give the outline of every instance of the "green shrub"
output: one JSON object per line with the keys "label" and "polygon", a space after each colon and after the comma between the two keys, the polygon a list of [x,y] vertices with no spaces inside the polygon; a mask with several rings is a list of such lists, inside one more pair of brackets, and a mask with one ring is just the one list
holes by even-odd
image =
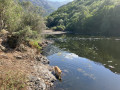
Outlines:
{"label": "green shrub", "polygon": [[23,17],[22,25],[23,24],[22,26],[24,27],[25,26],[30,26],[32,30],[37,32],[39,35],[42,31],[42,30],[46,28],[45,24],[44,23],[43,18],[39,15],[32,13],[25,13]]}
{"label": "green shrub", "polygon": [[37,41],[29,41],[29,45],[32,47],[36,48],[40,53],[42,48],[41,45],[40,47]]}
{"label": "green shrub", "polygon": [[[0,26],[0,31],[4,29],[10,32],[10,34],[11,34],[9,38],[10,38],[9,43],[11,43],[11,46],[15,46],[21,43],[22,41],[32,39],[40,39],[41,37],[41,33],[43,29],[45,29],[46,26],[45,26],[43,18],[40,13],[40,7],[37,7],[32,4],[33,3],[25,2],[18,2],[19,0],[15,1],[17,0],[0,0],[0,24],[1,28]],[[14,40],[16,41],[16,45],[12,45],[14,44],[14,41],[13,41]],[[14,38],[14,39],[13,40],[11,39]]]}
{"label": "green shrub", "polygon": [[27,26],[22,29],[24,30],[18,30],[20,31],[14,32],[13,31],[12,36],[18,37],[18,40],[16,40],[20,43],[23,41],[27,40],[32,38],[32,39],[36,38],[37,32],[36,31],[32,31],[30,26]]}
{"label": "green shrub", "polygon": [[60,26],[52,27],[52,29],[57,31],[61,31],[65,30],[65,26],[61,25]]}
{"label": "green shrub", "polygon": [[60,31],[58,30],[63,31],[65,28],[65,26],[61,25],[59,26],[57,26],[57,30]]}
{"label": "green shrub", "polygon": [[51,28],[52,30],[56,30],[58,28],[56,26]]}
{"label": "green shrub", "polygon": [[22,9],[22,8],[18,3],[13,0],[0,0],[0,23],[1,27],[0,25],[0,30],[5,29],[6,29],[10,32],[13,32],[14,31],[20,26],[21,22],[21,18],[23,14]]}

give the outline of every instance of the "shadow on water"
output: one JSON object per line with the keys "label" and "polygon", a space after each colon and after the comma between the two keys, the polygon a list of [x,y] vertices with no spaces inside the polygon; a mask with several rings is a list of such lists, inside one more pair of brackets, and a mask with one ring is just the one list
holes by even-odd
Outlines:
{"label": "shadow on water", "polygon": [[46,48],[45,49],[46,54],[51,63],[49,64],[58,66],[62,69],[63,73],[62,76],[63,78],[62,83],[58,82],[57,82],[55,87],[51,89],[56,90],[120,90],[120,84],[119,86],[120,80],[120,74],[119,76],[120,70],[120,40],[119,38],[115,39],[117,38],[110,39],[112,38],[96,37],[87,37],[76,35],[54,35],[52,36],[48,36],[47,38],[51,40],[53,40],[56,42],[52,45],[50,45]]}

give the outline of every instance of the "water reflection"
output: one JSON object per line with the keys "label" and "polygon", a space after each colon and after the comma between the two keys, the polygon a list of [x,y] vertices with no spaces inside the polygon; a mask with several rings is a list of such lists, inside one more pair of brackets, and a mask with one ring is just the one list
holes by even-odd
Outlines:
{"label": "water reflection", "polygon": [[[50,40],[54,40],[55,42],[55,46],[56,46],[67,51],[74,53],[79,56],[82,57],[83,57],[87,58],[96,62],[98,62],[102,64],[107,68],[109,68],[112,72],[117,73],[119,74],[120,72],[120,54],[119,56],[120,52],[120,39],[118,38],[119,39],[113,38],[115,39],[100,37],[99,38],[93,37],[87,37],[76,35],[57,35],[52,36],[48,36],[48,37]],[[67,59],[67,56],[66,57]],[[72,60],[72,57],[71,58]]]}
{"label": "water reflection", "polygon": [[[57,84],[55,81],[55,87],[54,87],[50,90],[120,90],[120,84],[119,86],[120,80],[120,75],[118,75],[112,72],[108,69],[107,69],[101,64],[96,62],[90,61],[91,60],[85,58],[79,57],[75,54],[69,52],[63,51],[64,52],[60,52],[61,54],[59,55],[59,52],[55,54],[51,55],[48,56],[48,60],[49,59],[51,63],[49,64],[54,65],[56,65],[60,67],[62,71],[62,82],[59,82],[58,80]],[[66,57],[67,55],[67,59]]]}
{"label": "water reflection", "polygon": [[53,40],[56,42],[52,45],[49,45],[45,50],[44,54],[47,55],[48,59],[50,60],[50,64],[54,66],[56,65],[60,67],[62,70],[62,82],[55,82],[55,87],[51,88],[54,90],[120,90],[120,84],[119,86],[120,80],[120,74],[119,76],[120,70],[120,39],[118,38],[112,38],[96,37],[91,37],[75,35],[55,35],[51,36],[48,36],[48,39]]}

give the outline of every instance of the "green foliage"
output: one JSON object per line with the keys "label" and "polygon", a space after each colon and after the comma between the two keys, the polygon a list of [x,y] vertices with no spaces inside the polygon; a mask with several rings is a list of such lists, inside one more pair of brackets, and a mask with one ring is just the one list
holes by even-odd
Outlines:
{"label": "green foliage", "polygon": [[42,11],[41,7],[35,6],[30,2],[23,2],[19,3],[21,4],[24,10],[24,13],[22,19],[22,27],[30,26],[31,30],[36,31],[39,35],[45,27],[44,21],[42,17],[41,18],[42,12]]}
{"label": "green foliage", "polygon": [[[25,5],[26,8],[26,4],[29,5],[27,4],[32,5],[30,4],[31,2],[34,6],[34,7],[38,8],[40,9],[40,13],[41,11],[43,16],[44,16],[48,15],[54,11],[56,10],[52,7],[54,6],[49,5],[51,4],[50,1],[44,0],[19,0],[27,3],[22,4]],[[34,8],[31,8],[31,12],[32,10]],[[30,1],[28,2],[27,1]],[[39,7],[39,6],[40,6],[41,7]],[[38,7],[37,7],[37,6],[38,6]]]}
{"label": "green foliage", "polygon": [[65,26],[65,30],[71,31],[76,33],[76,32],[81,34],[88,35],[97,35],[114,36],[119,36],[120,34],[119,26],[120,24],[120,7],[119,5],[120,1],[116,0],[112,1],[114,0],[76,0],[63,6],[56,11],[51,14],[47,19],[47,25],[50,29],[52,27],[56,27],[60,25],[61,25]]}
{"label": "green foliage", "polygon": [[39,50],[40,50],[42,49],[43,48],[38,45],[38,42],[34,42],[34,47],[35,47]]}
{"label": "green foliage", "polygon": [[65,26],[61,25],[59,26],[57,26],[56,30],[58,30],[63,31],[65,28]]}
{"label": "green foliage", "polygon": [[0,0],[0,30],[3,29],[7,29],[11,32],[17,29],[17,28],[20,24],[22,15],[22,7],[16,2],[13,1],[15,0]]}
{"label": "green foliage", "polygon": [[55,26],[50,29],[54,30],[57,30],[57,27]]}
{"label": "green foliage", "polygon": [[42,17],[36,14],[30,13],[26,14],[28,13],[26,13],[23,18],[23,24],[22,22],[23,26],[28,26],[29,25],[30,26],[32,30],[36,31],[38,31],[36,32],[40,34],[45,27],[45,25]]}
{"label": "green foliage", "polygon": [[63,31],[65,28],[65,26],[61,25],[60,26],[52,27],[53,30],[59,31]]}
{"label": "green foliage", "polygon": [[[31,30],[30,26],[27,26],[22,29],[24,30],[20,30],[16,32],[13,32],[12,35],[17,36],[22,40],[26,40],[31,38],[35,39],[33,38],[37,38],[36,37],[37,32],[32,30]],[[23,36],[24,36],[24,37],[23,38]]]}
{"label": "green foliage", "polygon": [[32,40],[33,41],[29,41],[30,46],[35,48],[40,52],[42,48],[39,44],[38,41]]}
{"label": "green foliage", "polygon": [[43,11],[42,7],[37,6],[32,4],[32,2],[26,1],[22,1],[21,3],[20,1],[20,5],[24,8],[24,11],[28,13],[41,14],[41,16],[44,12],[44,9]]}
{"label": "green foliage", "polygon": [[[8,31],[12,34],[12,37],[11,38],[15,38],[16,36],[16,42],[17,40],[16,44],[20,44],[22,41],[30,39],[37,39],[41,37],[41,34],[42,30],[46,28],[46,27],[44,23],[43,17],[41,17],[42,10],[41,7],[35,6],[31,3],[29,2],[18,2],[17,0],[13,1],[15,0],[0,0],[0,31],[4,29]],[[10,38],[10,44],[12,42]],[[12,44],[13,46],[13,43]]]}

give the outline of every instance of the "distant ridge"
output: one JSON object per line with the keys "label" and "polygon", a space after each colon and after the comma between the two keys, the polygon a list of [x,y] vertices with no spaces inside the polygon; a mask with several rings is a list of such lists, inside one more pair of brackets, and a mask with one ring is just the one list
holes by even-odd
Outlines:
{"label": "distant ridge", "polygon": [[34,5],[41,6],[45,12],[45,15],[49,15],[50,14],[56,10],[61,6],[67,3],[68,2],[60,2],[56,1],[42,0],[19,0],[22,1],[29,1],[33,3]]}

